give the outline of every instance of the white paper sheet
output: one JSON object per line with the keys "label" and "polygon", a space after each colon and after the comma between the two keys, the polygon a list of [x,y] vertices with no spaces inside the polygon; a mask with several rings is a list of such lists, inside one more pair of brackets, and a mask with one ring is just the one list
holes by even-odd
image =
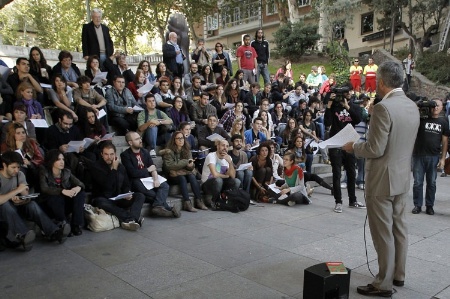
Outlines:
{"label": "white paper sheet", "polygon": [[80,141],[70,141],[68,144],[68,148],[66,152],[72,152],[79,153],[80,151],[80,147],[84,147],[86,143],[85,139]]}
{"label": "white paper sheet", "polygon": [[252,166],[252,163],[243,163],[245,164],[241,164],[238,169],[235,170],[238,171],[239,171],[248,169],[248,167]]}
{"label": "white paper sheet", "polygon": [[40,85],[43,89],[44,88],[52,89],[52,85],[50,84],[40,83]]}
{"label": "white paper sheet", "polygon": [[267,186],[275,193],[278,194],[281,192],[280,188],[279,190],[275,183],[273,183]]}
{"label": "white paper sheet", "polygon": [[[148,177],[146,178],[142,178],[141,180],[143,184],[146,188],[146,189],[150,190],[154,188],[153,177]],[[160,184],[167,181],[167,179],[159,175],[158,176],[158,180]]]}
{"label": "white paper sheet", "polygon": [[345,144],[349,142],[354,142],[358,141],[360,137],[359,135],[351,124],[347,124],[345,127],[334,136],[324,141],[319,143],[319,147],[322,148],[339,148],[343,146]]}
{"label": "white paper sheet", "polygon": [[100,119],[105,116],[106,116],[106,111],[104,109],[100,109],[102,110],[99,110],[98,119]]}
{"label": "white paper sheet", "polygon": [[235,106],[235,103],[225,103],[225,108],[229,108],[227,109],[232,108]]}
{"label": "white paper sheet", "polygon": [[137,90],[138,92],[142,94],[146,94],[151,91],[154,85],[149,82],[148,83],[144,85],[138,89]]}
{"label": "white paper sheet", "polygon": [[108,72],[101,72],[99,73],[94,77],[92,81],[93,83],[97,83],[102,82],[102,80],[106,79],[107,77]]}
{"label": "white paper sheet", "polygon": [[145,110],[141,107],[137,105],[136,105],[133,107],[132,108],[135,112],[140,111],[142,111]]}
{"label": "white paper sheet", "polygon": [[130,192],[126,193],[117,195],[119,196],[108,198],[111,200],[117,200],[121,199],[126,198],[133,194],[135,192]]}
{"label": "white paper sheet", "polygon": [[44,119],[30,119],[30,120],[36,128],[47,128],[49,127],[47,121]]}

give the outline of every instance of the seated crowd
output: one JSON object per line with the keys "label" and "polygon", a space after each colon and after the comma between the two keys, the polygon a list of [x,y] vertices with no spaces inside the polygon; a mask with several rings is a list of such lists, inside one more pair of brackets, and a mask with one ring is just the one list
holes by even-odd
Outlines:
{"label": "seated crowd", "polygon": [[[115,63],[108,57],[101,66],[97,56],[88,57],[84,76],[73,62],[69,51],[61,51],[58,64],[52,68],[47,63],[41,50],[33,46],[29,58],[18,58],[14,72],[0,78],[2,102],[0,112],[2,120],[1,141],[2,158],[0,208],[0,222],[8,223],[4,237],[8,244],[30,250],[35,237],[34,232],[27,229],[23,219],[33,220],[39,227],[47,240],[62,243],[69,236],[81,236],[84,225],[83,211],[88,191],[92,196],[92,204],[116,216],[125,230],[137,230],[144,224],[141,210],[144,203],[150,203],[152,215],[180,218],[180,210],[167,202],[170,184],[180,185],[183,211],[195,212],[213,207],[222,190],[242,188],[251,194],[254,201],[282,203],[289,206],[310,203],[311,190],[304,184],[311,180],[332,191],[331,187],[311,171],[315,151],[311,141],[319,142],[325,138],[324,113],[330,94],[330,89],[319,89],[323,82],[307,84],[305,73],[296,84],[290,68],[277,74],[262,90],[259,84],[243,82],[243,73],[239,69],[233,78],[227,65],[214,66],[191,63],[189,72],[182,78],[176,77],[160,61],[153,75],[149,61],[141,61],[135,75],[128,67],[125,55],[118,55]],[[113,132],[125,139],[129,148],[119,154],[110,139]],[[162,173],[158,173],[154,160],[159,155],[163,161]],[[326,151],[321,151],[323,162],[329,164]],[[330,76],[325,85],[333,84],[334,74]],[[110,198],[133,192],[115,201]],[[26,197],[31,193],[40,193],[38,198]],[[152,185],[150,189],[144,183],[151,179]],[[194,195],[191,201],[187,184]],[[45,120],[49,128],[38,121]]]}

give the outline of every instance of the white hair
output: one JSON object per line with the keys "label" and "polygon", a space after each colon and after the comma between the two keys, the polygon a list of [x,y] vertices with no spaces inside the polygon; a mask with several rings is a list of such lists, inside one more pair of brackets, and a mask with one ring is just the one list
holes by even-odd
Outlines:
{"label": "white hair", "polygon": [[100,8],[99,8],[95,8],[91,10],[91,16],[95,13],[101,14],[99,15],[102,16],[103,12]]}

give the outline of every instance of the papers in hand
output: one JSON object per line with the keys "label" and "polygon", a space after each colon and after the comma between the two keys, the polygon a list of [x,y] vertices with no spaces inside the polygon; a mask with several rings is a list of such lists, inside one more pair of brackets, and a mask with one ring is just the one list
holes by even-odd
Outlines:
{"label": "papers in hand", "polygon": [[77,141],[70,141],[68,144],[68,148],[66,152],[73,152],[78,153],[80,152],[80,148],[86,148],[95,140],[88,138],[83,139],[85,140]]}
{"label": "papers in hand", "polygon": [[275,193],[278,194],[282,191],[275,185],[277,184],[273,183],[267,186]]}
{"label": "papers in hand", "polygon": [[138,93],[144,94],[144,95],[151,91],[154,85],[149,82],[148,83],[144,85],[138,89],[137,88]]}
{"label": "papers in hand", "polygon": [[220,135],[216,133],[213,134],[207,137],[207,139],[214,142],[218,140],[225,140],[225,138]]}
{"label": "papers in hand", "polygon": [[130,192],[126,193],[117,195],[119,196],[108,198],[111,200],[117,200],[121,199],[126,198],[132,195],[135,192]]}
{"label": "papers in hand", "polygon": [[39,197],[40,193],[35,193],[31,194],[19,196],[20,199],[23,200],[31,199]]}
{"label": "papers in hand", "polygon": [[225,103],[225,108],[229,108],[227,109],[232,108],[235,106],[235,103]]}
{"label": "papers in hand", "polygon": [[192,153],[198,153],[205,152],[211,149],[209,148],[201,150],[191,150]]}
{"label": "papers in hand", "polygon": [[30,119],[30,120],[36,128],[47,128],[49,127],[47,121],[44,119]]}
{"label": "papers in hand", "polygon": [[332,137],[322,142],[320,142],[318,146],[321,148],[339,148],[343,146],[345,144],[349,142],[354,142],[358,141],[360,137],[359,135],[351,124],[347,124],[344,128],[335,135]]}
{"label": "papers in hand", "polygon": [[97,73],[95,77],[94,77],[92,81],[94,83],[98,83],[103,81],[101,80],[106,80],[106,79],[108,72],[99,72],[101,73]]}
{"label": "papers in hand", "polygon": [[114,137],[115,133],[114,131],[113,133],[105,134],[100,140],[100,141],[109,140],[110,140]]}
{"label": "papers in hand", "polygon": [[43,88],[52,89],[52,85],[50,84],[40,83],[40,86]]}
{"label": "papers in hand", "polygon": [[137,105],[133,106],[132,108],[135,112],[139,111],[143,111],[144,109],[141,107]]}
{"label": "papers in hand", "polygon": [[99,110],[98,117],[98,119],[100,119],[105,116],[106,116],[106,111],[104,109],[100,109],[102,110]]}
{"label": "papers in hand", "polygon": [[[154,188],[154,184],[153,177],[147,177],[149,178],[144,178],[140,179],[145,187],[146,187],[146,189],[150,190]],[[166,181],[167,181],[167,179],[159,175],[158,176],[158,180],[160,184],[161,184]]]}
{"label": "papers in hand", "polygon": [[245,170],[249,168],[251,165],[252,167],[252,163],[244,163],[240,165],[236,170],[237,171]]}

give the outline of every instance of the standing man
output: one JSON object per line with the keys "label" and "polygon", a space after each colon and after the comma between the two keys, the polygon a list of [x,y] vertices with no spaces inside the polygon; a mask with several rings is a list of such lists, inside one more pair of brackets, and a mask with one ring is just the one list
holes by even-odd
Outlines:
{"label": "standing man", "polygon": [[210,64],[210,57],[205,47],[205,40],[203,39],[198,39],[196,48],[193,52],[191,56],[192,60],[194,60],[198,65],[198,69],[201,74],[203,67]]}
{"label": "standing man", "polygon": [[354,58],[353,64],[350,68],[349,73],[350,71],[350,81],[352,85],[355,92],[359,92],[361,87],[361,75],[363,71],[362,67],[359,64],[359,60],[357,57],[355,60]]}
{"label": "standing man", "polygon": [[89,56],[97,55],[100,59],[100,67],[102,67],[104,62],[106,58],[112,56],[114,51],[114,46],[109,32],[109,28],[105,25],[101,24],[102,18],[102,10],[98,8],[91,9],[91,22],[83,25],[82,30],[82,45],[83,59],[88,60]]}
{"label": "standing man", "polygon": [[145,200],[144,195],[138,192],[121,199],[115,200],[109,199],[119,195],[128,193],[131,189],[130,183],[128,179],[125,167],[120,163],[116,154],[116,147],[109,141],[104,141],[101,147],[101,158],[92,167],[92,174],[94,186],[92,194],[93,198],[93,205],[102,209],[105,211],[114,215],[119,219],[121,227],[126,230],[136,231],[142,226],[144,219],[141,215],[141,210]]}
{"label": "standing man", "polygon": [[368,63],[364,68],[363,74],[366,76],[365,87],[366,94],[371,93],[371,96],[374,96],[376,89],[376,76],[378,67],[374,62],[373,58],[369,58]]}
{"label": "standing man", "polygon": [[404,93],[401,87],[403,83],[403,70],[401,65],[392,61],[388,61],[381,64],[377,74],[377,93],[383,100],[374,106],[367,142],[345,144],[343,150],[349,153],[354,152],[357,157],[366,158],[366,192],[367,212],[371,234],[378,258],[379,272],[372,283],[365,286],[358,287],[357,292],[363,295],[389,297],[393,294],[392,285],[399,286],[404,285],[407,250],[408,243],[405,210],[410,184],[411,157],[419,126],[419,113],[417,107]]}
{"label": "standing man", "polygon": [[[121,160],[131,181],[131,191],[138,192],[144,194],[145,200],[152,203],[152,214],[158,216],[179,218],[182,215],[178,208],[174,207],[170,207],[166,201],[169,193],[169,186],[167,182],[161,182],[159,181],[156,167],[147,150],[143,150],[142,139],[137,132],[128,132],[125,138],[129,146],[128,149],[121,153]],[[150,190],[147,189],[142,182],[141,179],[151,177],[153,178],[154,188]]]}
{"label": "standing man", "polygon": [[[341,169],[344,165],[345,172],[346,170],[349,201],[349,207],[353,208],[366,209],[365,205],[357,201],[355,191],[356,169],[356,159],[353,153],[346,152],[339,148],[329,148],[329,158],[332,166],[333,182],[333,190],[335,201],[335,205],[334,212],[338,213],[342,213],[342,194],[340,185],[341,177]],[[330,93],[330,100],[328,101],[324,116],[324,123],[326,127],[331,127],[329,134],[331,138],[344,128],[347,124],[351,124],[354,127],[361,122],[361,115],[362,115],[360,107],[352,103],[351,99],[351,95],[349,91],[345,92],[346,93],[336,95],[335,93]]]}
{"label": "standing man", "polygon": [[269,55],[270,57],[269,48],[269,44],[264,38],[264,34],[262,29],[258,29],[255,34],[255,39],[251,43],[251,47],[253,47],[257,54],[257,81],[259,83],[260,75],[263,75],[264,85],[270,82],[269,72],[268,67]]}
{"label": "standing man", "polygon": [[423,186],[424,176],[426,176],[426,191],[425,196],[426,214],[430,215],[434,215],[434,210],[433,208],[435,199],[436,187],[437,168],[443,169],[445,165],[445,160],[448,146],[449,126],[447,119],[439,116],[443,108],[443,102],[439,99],[434,99],[436,106],[431,109],[431,115],[427,118],[421,119],[413,154],[413,175],[414,179],[413,190],[413,195],[414,207],[411,213],[416,214],[421,214],[423,202]]}
{"label": "standing man", "polygon": [[411,79],[411,75],[413,70],[415,66],[415,62],[413,58],[411,53],[409,53],[407,57],[403,61],[403,65],[406,75],[406,84],[407,82],[406,90],[404,91],[408,91],[410,87]]}
{"label": "standing man", "polygon": [[162,48],[163,56],[163,61],[166,65],[168,69],[172,72],[175,77],[183,78],[184,70],[183,62],[186,57],[185,56],[180,47],[177,43],[178,35],[174,32],[169,32],[169,40],[164,44]]}
{"label": "standing man", "polygon": [[243,70],[244,74],[244,79],[243,77],[244,82],[248,81],[251,84],[256,83],[255,76],[256,75],[257,59],[258,56],[254,48],[250,46],[250,37],[247,33],[243,38],[244,45],[242,45],[237,49],[236,54],[239,69]]}

